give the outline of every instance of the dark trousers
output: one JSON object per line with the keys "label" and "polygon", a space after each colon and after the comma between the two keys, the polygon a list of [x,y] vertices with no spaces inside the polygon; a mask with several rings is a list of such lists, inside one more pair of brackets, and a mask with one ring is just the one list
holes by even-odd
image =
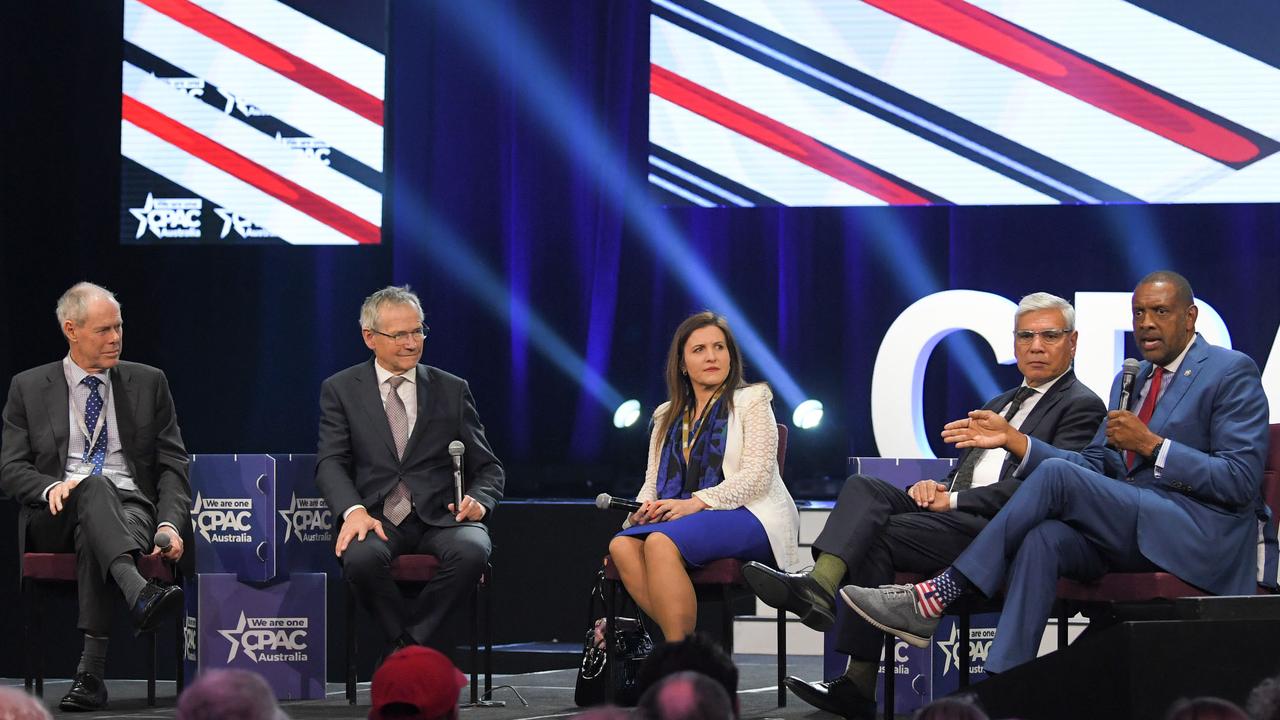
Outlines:
{"label": "dark trousers", "polygon": [[121,490],[100,474],[83,479],[69,495],[62,511],[55,516],[50,513],[47,506],[31,513],[27,528],[28,550],[34,552],[75,552],[77,557],[77,589],[79,608],[78,629],[92,635],[106,638],[110,630],[112,612],[110,596],[117,593],[109,575],[109,565],[122,555],[134,556],[152,551],[156,524],[154,504],[137,491]]}
{"label": "dark trousers", "polygon": [[[491,551],[491,541],[484,526],[469,525],[438,527],[427,525],[413,512],[398,527],[386,520],[379,508],[371,514],[381,522],[388,539],[384,541],[371,531],[363,541],[351,541],[341,559],[345,579],[354,585],[361,602],[377,622],[387,640],[392,642],[403,632],[420,645],[432,639],[452,608],[471,593],[485,568]],[[407,600],[391,577],[390,564],[395,557],[407,553],[424,553],[438,556],[441,568],[413,601]]]}
{"label": "dark trousers", "polygon": [[989,597],[1005,586],[1006,594],[996,636],[986,661],[986,668],[1000,673],[1035,658],[1056,595],[1057,579],[1062,576],[1088,580],[1110,571],[1146,572],[1157,569],[1138,549],[1137,528],[1140,489],[1060,459],[1048,459],[1029,475],[1003,509],[954,563],[955,568]]}
{"label": "dark trousers", "polygon": [[[814,556],[824,552],[840,557],[848,566],[845,583],[868,587],[892,583],[896,571],[932,574],[950,565],[987,523],[986,518],[962,511],[934,512],[922,510],[906,492],[876,478],[854,474],[848,478],[824,527],[813,545]],[[852,612],[842,614],[836,648],[858,660],[878,661],[883,647],[883,633]]]}

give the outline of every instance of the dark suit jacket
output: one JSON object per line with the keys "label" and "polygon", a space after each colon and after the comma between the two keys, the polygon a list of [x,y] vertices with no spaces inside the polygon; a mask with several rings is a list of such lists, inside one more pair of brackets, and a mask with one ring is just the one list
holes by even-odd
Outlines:
{"label": "dark suit jacket", "polygon": [[[1105,422],[1083,452],[1069,452],[1032,441],[1028,448],[1027,475],[1047,459],[1061,458],[1140,488],[1137,528],[1138,548],[1147,559],[1191,584],[1215,594],[1253,594],[1256,580],[1257,513],[1261,497],[1262,469],[1269,441],[1268,404],[1255,362],[1238,351],[1212,346],[1198,335],[1175,376],[1164,378],[1169,383],[1148,424],[1152,432],[1171,441],[1164,469],[1158,479],[1150,461],[1140,461],[1129,471],[1120,452],[1106,447]],[[1142,383],[1151,371],[1151,363],[1142,362],[1138,376]],[[1120,379],[1118,375],[1111,390],[1111,403],[1118,403]]]}
{"label": "dark suit jacket", "polygon": [[[189,458],[181,437],[167,380],[161,370],[142,364],[123,361],[109,371],[119,437],[130,474],[140,490],[156,507],[157,523],[170,522],[184,538],[189,538],[191,497],[188,475]],[[13,377],[3,412],[3,440],[0,449],[0,490],[23,505],[19,530],[20,543],[25,543],[26,529],[30,511],[48,506],[42,495],[46,487],[64,478],[69,449],[69,394],[61,360],[25,371]]]}
{"label": "dark suit jacket", "polygon": [[337,518],[356,503],[373,510],[401,478],[408,484],[418,516],[427,524],[441,527],[458,525],[446,508],[453,500],[453,464],[446,448],[455,439],[464,442],[464,491],[486,507],[486,522],[503,496],[504,471],[486,439],[467,381],[434,367],[418,364],[416,382],[418,405],[415,427],[407,442],[402,460],[397,458],[372,359],[336,374],[323,381],[320,398],[321,413],[316,471],[317,484]]}
{"label": "dark suit jacket", "polygon": [[[1051,445],[1070,450],[1081,450],[1089,443],[1106,414],[1106,408],[1098,396],[1077,380],[1073,370],[1068,370],[1037,403],[1019,428],[1021,432]],[[956,510],[991,518],[998,512],[1021,483],[1013,474],[1021,461],[1008,454],[1001,470],[999,481],[991,485],[969,489],[958,493]],[[984,409],[998,412],[1011,401],[1018,388],[1013,388],[998,396],[986,405]],[[947,479],[949,485],[967,454],[974,449],[965,449]]]}

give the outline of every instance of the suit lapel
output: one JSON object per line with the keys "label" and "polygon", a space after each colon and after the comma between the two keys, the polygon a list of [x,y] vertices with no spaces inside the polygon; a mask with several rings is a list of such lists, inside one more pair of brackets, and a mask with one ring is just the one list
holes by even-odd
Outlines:
{"label": "suit lapel", "polygon": [[428,405],[434,394],[429,392],[430,375],[424,365],[419,364],[416,371],[415,387],[417,398],[417,414],[413,432],[407,441],[404,454],[405,458],[410,457],[420,438],[424,433],[429,423],[430,413]]}
{"label": "suit lapel", "polygon": [[43,390],[44,405],[56,447],[60,448],[60,473],[66,467],[69,451],[70,413],[70,401],[66,378],[61,362],[51,364],[46,377],[47,383]]}
{"label": "suit lapel", "polygon": [[1163,429],[1175,409],[1199,375],[1202,364],[1207,357],[1203,338],[1197,334],[1193,345],[1184,358],[1176,374],[1165,378],[1166,382],[1170,383],[1162,396],[1158,398],[1149,426],[1152,432],[1163,435]]}
{"label": "suit lapel", "polygon": [[358,402],[368,416],[370,427],[374,428],[384,441],[394,459],[396,451],[394,441],[381,397],[379,385],[376,373],[374,369],[374,360],[370,360],[355,377]]}
{"label": "suit lapel", "polygon": [[1069,370],[1045,393],[1044,397],[1039,399],[1027,417],[1018,428],[1023,434],[1032,435],[1036,429],[1051,408],[1061,400],[1065,391],[1075,379],[1073,370]]}
{"label": "suit lapel", "polygon": [[[999,395],[982,408],[997,413],[1006,405],[1010,403],[1018,388],[1015,388]],[[982,451],[978,448],[965,448],[957,458],[949,477],[953,478],[965,461],[968,454],[977,451]]]}
{"label": "suit lapel", "polygon": [[135,444],[138,388],[134,387],[134,376],[132,372],[125,373],[121,365],[109,370],[112,399],[115,409],[117,428],[107,430],[117,432],[130,473],[134,478],[138,476],[130,449],[138,446]]}

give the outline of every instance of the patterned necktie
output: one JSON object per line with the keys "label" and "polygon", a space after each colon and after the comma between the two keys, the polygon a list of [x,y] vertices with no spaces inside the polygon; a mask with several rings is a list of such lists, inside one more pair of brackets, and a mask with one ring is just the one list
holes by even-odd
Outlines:
{"label": "patterned necktie", "polygon": [[[987,450],[975,448],[968,453],[957,472],[949,492],[956,492],[969,489],[973,482],[974,471],[978,463]],[[1027,399],[1037,392],[1029,386],[1022,386],[1015,392],[1009,408],[1004,415],[1004,420],[1009,421],[1014,417]]]}
{"label": "patterned necktie", "polygon": [[[1138,414],[1138,418],[1144,425],[1149,426],[1161,388],[1163,375],[1167,372],[1164,368],[1157,366],[1152,377],[1151,383]],[[1138,458],[1133,451],[1126,451],[1126,467],[1132,470]]]}
{"label": "patterned necktie", "polygon": [[[86,402],[85,411],[85,422],[87,431],[92,435],[104,410],[104,402],[99,390],[103,380],[91,375],[84,378],[81,382],[89,387],[89,396]],[[83,461],[93,465],[92,474],[98,475],[102,473],[106,455],[109,430],[106,425],[106,418],[102,417],[102,428],[95,443],[90,447],[91,437],[85,437],[85,446]]]}
{"label": "patterned necktie", "polygon": [[[402,458],[408,437],[408,418],[405,405],[397,390],[406,380],[401,376],[392,376],[387,381],[391,389],[384,404],[398,459]],[[383,514],[391,523],[398,526],[409,514],[411,507],[411,495],[407,486],[401,479],[384,499]]]}

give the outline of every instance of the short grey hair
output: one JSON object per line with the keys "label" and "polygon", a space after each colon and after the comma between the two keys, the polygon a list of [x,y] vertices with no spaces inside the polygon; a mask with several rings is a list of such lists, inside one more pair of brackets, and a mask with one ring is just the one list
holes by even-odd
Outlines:
{"label": "short grey hair", "polygon": [[1015,316],[1015,322],[1023,315],[1030,312],[1042,310],[1058,310],[1063,316],[1067,331],[1075,331],[1075,311],[1073,306],[1064,299],[1046,292],[1037,292],[1024,296],[1020,301]]}
{"label": "short grey hair", "polygon": [[408,285],[402,287],[396,286],[389,286],[375,292],[365,299],[360,309],[360,324],[362,329],[375,330],[379,312],[384,305],[395,304],[409,305],[414,308],[420,321],[424,321],[424,315],[419,298]]}
{"label": "short grey hair", "polygon": [[90,282],[80,282],[68,289],[59,299],[56,306],[56,315],[60,329],[68,320],[76,326],[81,326],[85,322],[88,312],[88,307],[91,301],[100,298],[105,298],[115,304],[116,308],[120,309],[120,304],[114,293],[105,288]]}

